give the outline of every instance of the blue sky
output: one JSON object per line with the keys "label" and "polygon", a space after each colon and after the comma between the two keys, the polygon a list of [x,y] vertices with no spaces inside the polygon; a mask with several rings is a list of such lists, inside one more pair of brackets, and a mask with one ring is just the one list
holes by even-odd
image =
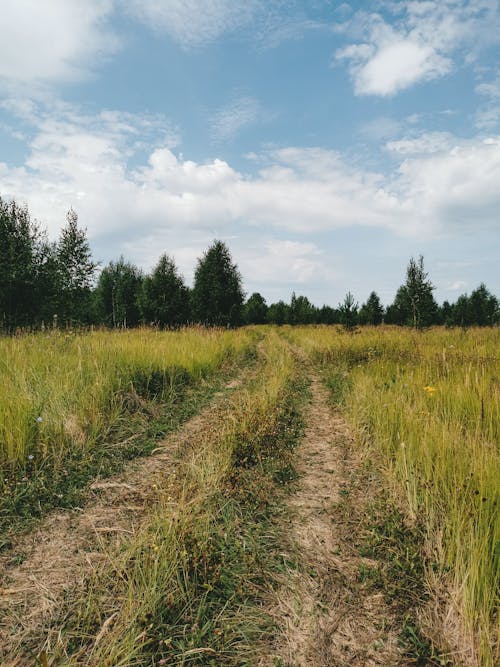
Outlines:
{"label": "blue sky", "polygon": [[226,240],[241,271],[247,292],[260,291],[269,301],[289,297],[293,289],[318,304],[337,304],[350,289],[361,303],[374,288],[388,304],[402,280],[409,257],[423,254],[439,300],[452,299],[484,282],[500,296],[500,3],[496,0],[389,0],[343,3],[330,0],[49,0],[2,0],[0,56],[0,196],[22,200],[55,238],[71,205],[88,231],[95,256],[104,264],[122,254],[148,271],[163,251],[173,255],[189,284],[197,259],[215,237]]}

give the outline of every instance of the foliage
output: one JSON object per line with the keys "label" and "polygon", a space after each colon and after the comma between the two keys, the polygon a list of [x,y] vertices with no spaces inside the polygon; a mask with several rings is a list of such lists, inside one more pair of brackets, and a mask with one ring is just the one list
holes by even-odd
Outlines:
{"label": "foliage", "polygon": [[177,270],[174,260],[163,253],[152,274],[144,279],[140,300],[143,319],[149,324],[153,324],[165,327],[177,327],[188,322],[189,318],[189,292]]}
{"label": "foliage", "polygon": [[379,297],[376,292],[372,291],[368,298],[367,302],[361,306],[359,313],[359,324],[378,325],[382,323],[384,314],[384,309]]}
{"label": "foliage", "polygon": [[437,321],[438,307],[432,293],[435,288],[429,279],[424,269],[423,256],[420,256],[418,262],[411,258],[407,267],[405,284],[398,289],[394,302],[387,312],[387,323],[404,324],[419,328],[431,325]]}
{"label": "foliage", "polygon": [[309,324],[314,322],[316,318],[316,310],[306,296],[297,296],[293,291],[290,305],[288,319],[288,324]]}
{"label": "foliage", "polygon": [[266,321],[268,311],[268,307],[264,298],[259,293],[255,292],[249,298],[245,304],[243,310],[243,319],[246,324],[264,324]]}
{"label": "foliage", "polygon": [[84,323],[89,321],[91,289],[97,266],[92,260],[91,251],[86,235],[86,231],[78,227],[78,215],[71,208],[66,217],[66,226],[62,229],[57,248],[57,259],[59,278],[59,316],[66,322]]}
{"label": "foliage", "polygon": [[242,279],[237,267],[232,261],[228,247],[222,241],[216,240],[198,261],[195,276],[191,302],[195,320],[206,325],[219,326],[234,326],[240,324],[244,297],[242,286]]}
{"label": "foliage", "polygon": [[358,322],[358,304],[355,300],[351,292],[348,292],[345,297],[343,302],[338,307],[340,321],[347,330],[351,330],[355,328]]}
{"label": "foliage", "polygon": [[101,272],[94,295],[96,311],[96,320],[114,328],[132,326],[137,326],[141,321],[139,305],[139,297],[143,281],[143,276],[139,269],[132,264],[125,261],[123,256],[116,262],[110,262]]}
{"label": "foliage", "polygon": [[24,327],[40,322],[45,312],[43,305],[47,306],[46,299],[53,296],[54,269],[52,248],[46,241],[37,224],[31,220],[27,208],[20,206],[14,202],[5,202],[0,197],[0,328],[11,332],[17,327]]}
{"label": "foliage", "polygon": [[289,307],[283,300],[279,300],[279,301],[270,305],[268,309],[267,316],[267,321],[271,324],[282,325],[288,322],[289,318]]}
{"label": "foliage", "polygon": [[30,218],[27,208],[0,199],[0,330],[11,333],[17,329],[40,328],[44,326],[101,324],[113,327],[129,327],[144,322],[166,327],[177,327],[195,321],[217,326],[235,326],[241,324],[344,324],[349,329],[358,324],[378,325],[383,320],[389,324],[408,325],[419,328],[440,324],[448,326],[493,326],[500,323],[500,303],[482,282],[470,295],[462,294],[454,304],[446,301],[439,307],[433,297],[434,287],[425,273],[422,255],[417,262],[412,257],[407,267],[405,283],[398,288],[394,301],[384,311],[378,295],[373,290],[360,310],[345,302],[336,309],[328,305],[315,307],[306,296],[293,293],[289,303],[281,300],[268,306],[262,296],[255,291],[243,306],[242,279],[226,245],[216,240],[198,262],[193,291],[187,288],[178,272],[173,258],[163,253],[151,275],[144,276],[140,270],[122,257],[104,267],[93,289],[97,264],[93,261],[85,230],[79,229],[77,213],[71,209],[57,243],[49,242],[45,231]]}

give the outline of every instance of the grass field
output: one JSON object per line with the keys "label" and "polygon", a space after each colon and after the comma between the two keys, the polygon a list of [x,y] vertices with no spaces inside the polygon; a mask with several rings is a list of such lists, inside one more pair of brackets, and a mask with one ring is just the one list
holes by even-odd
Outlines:
{"label": "grass field", "polygon": [[[10,535],[19,515],[42,517],[52,506],[69,507],[72,483],[83,487],[114,472],[105,461],[148,454],[165,433],[166,414],[174,427],[201,408],[203,391],[222,394],[237,365],[243,373],[231,396],[207,417],[194,441],[176,453],[175,463],[144,497],[145,514],[132,536],[106,548],[106,564],[85,576],[61,608],[49,641],[33,630],[32,649],[44,644],[40,665],[257,664],[256,646],[274,631],[262,608],[261,594],[280,562],[279,527],[275,526],[287,481],[295,479],[293,447],[300,435],[299,411],[307,411],[307,376],[317,371],[330,390],[333,407],[347,418],[367,471],[375,467],[392,506],[400,510],[408,527],[420,532],[425,594],[416,619],[425,638],[444,650],[450,663],[494,667],[498,634],[499,539],[500,335],[499,329],[414,331],[391,327],[367,328],[349,334],[336,327],[256,327],[232,331],[193,329],[171,332],[140,330],[119,332],[57,333],[0,339],[0,512],[3,530]],[[135,431],[149,434],[149,443],[128,448]],[[189,395],[197,397],[186,412]]]}
{"label": "grass field", "polygon": [[480,665],[494,665],[493,646],[498,639],[498,604],[500,532],[499,511],[500,472],[498,447],[500,440],[500,329],[466,331],[437,329],[424,332],[415,332],[399,328],[365,328],[351,335],[328,327],[292,329],[288,335],[305,349],[321,366],[334,401],[341,405],[360,435],[361,444],[369,459],[383,470],[386,485],[411,522],[422,527],[425,535],[426,584],[433,598],[428,610],[428,626],[447,634],[452,644],[467,654],[476,655]]}
{"label": "grass field", "polygon": [[[169,417],[174,404],[180,403],[186,388],[200,386],[225,364],[253,353],[257,335],[250,330],[227,331],[193,328],[179,331],[134,330],[117,332],[98,331],[84,334],[65,332],[0,339],[0,528],[4,528],[17,516],[43,513],[43,506],[64,505],[68,489],[77,487],[100,469],[120,460],[140,453],[141,447],[135,446],[134,437],[138,424],[128,427],[132,417],[142,416],[146,426],[163,413],[154,406],[167,402],[170,406]],[[115,441],[122,442],[132,435],[129,446],[112,446]],[[160,431],[167,425],[160,418],[156,425]]]}

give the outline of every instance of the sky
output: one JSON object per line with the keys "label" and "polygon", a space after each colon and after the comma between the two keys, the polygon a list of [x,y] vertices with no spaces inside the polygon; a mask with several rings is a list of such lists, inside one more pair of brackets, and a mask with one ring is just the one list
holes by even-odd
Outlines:
{"label": "sky", "polygon": [[173,257],[189,285],[198,259],[215,238],[225,240],[241,272],[247,294],[258,290],[269,302],[289,298],[293,290],[315,303],[337,305],[349,289],[361,304],[374,289],[388,305],[404,278],[409,257],[422,255],[438,301],[453,300],[483,283],[500,297],[500,0],[383,0],[348,2],[321,0],[0,0],[0,196],[24,203],[55,240],[70,206],[76,211],[101,267],[122,255],[148,272],[164,251]]}

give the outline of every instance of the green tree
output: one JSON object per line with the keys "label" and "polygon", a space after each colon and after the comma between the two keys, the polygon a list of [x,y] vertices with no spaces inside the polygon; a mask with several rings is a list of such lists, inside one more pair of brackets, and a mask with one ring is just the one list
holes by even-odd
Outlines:
{"label": "green tree", "polygon": [[498,322],[499,318],[499,303],[497,298],[489,291],[483,282],[471,294],[468,301],[468,311],[470,323],[479,326],[491,326]]}
{"label": "green tree", "polygon": [[362,305],[359,314],[359,323],[362,324],[378,325],[382,323],[384,314],[384,310],[379,297],[376,292],[372,291],[366,303]]}
{"label": "green tree", "polygon": [[146,276],[143,282],[142,293],[140,301],[143,318],[146,322],[155,324],[164,327],[177,327],[188,322],[190,313],[189,304],[189,291],[178,271],[173,259],[163,253],[150,276]]}
{"label": "green tree", "polygon": [[312,323],[315,319],[315,309],[306,296],[297,296],[293,291],[289,308],[288,321],[291,324],[307,324]]}
{"label": "green tree", "polygon": [[267,316],[267,322],[271,324],[275,324],[281,326],[289,321],[289,307],[283,300],[279,300],[279,301],[270,305],[268,309]]}
{"label": "green tree", "polygon": [[246,302],[243,309],[243,319],[246,324],[265,324],[268,310],[268,308],[265,300],[260,293],[254,292]]}
{"label": "green tree", "polygon": [[44,257],[43,235],[37,224],[32,221],[26,207],[19,206],[15,201],[6,202],[0,198],[0,327],[8,331],[36,323],[40,316],[42,295],[40,291],[40,280]]}
{"label": "green tree", "polygon": [[330,325],[331,324],[338,324],[340,320],[339,319],[339,315],[336,309],[332,308],[331,306],[323,305],[319,310],[317,315],[317,319],[318,323]]}
{"label": "green tree", "polygon": [[110,262],[102,271],[99,277],[94,296],[96,304],[96,315],[98,320],[108,326],[119,327],[136,326],[140,321],[139,297],[143,279],[142,272],[135,266],[127,261],[121,256],[117,262]]}
{"label": "green tree", "polygon": [[60,283],[59,300],[60,317],[63,321],[81,323],[89,321],[91,289],[97,266],[92,260],[91,250],[86,235],[86,230],[79,228],[78,223],[78,217],[74,209],[69,209],[66,218],[66,226],[62,229],[57,247],[58,270]]}
{"label": "green tree", "polygon": [[235,326],[241,322],[242,309],[244,297],[241,275],[237,267],[233,262],[228,247],[222,241],[216,240],[198,261],[192,293],[192,305],[194,317],[198,322],[214,326]]}
{"label": "green tree", "polygon": [[419,328],[436,323],[438,316],[438,306],[433,296],[434,287],[424,269],[423,256],[420,256],[418,262],[411,258],[407,266],[405,283],[398,289],[394,302],[387,310],[387,323],[404,324]]}
{"label": "green tree", "polygon": [[356,327],[358,320],[358,304],[355,300],[351,292],[348,292],[345,297],[343,302],[339,305],[338,309],[341,322],[347,330],[352,330]]}

